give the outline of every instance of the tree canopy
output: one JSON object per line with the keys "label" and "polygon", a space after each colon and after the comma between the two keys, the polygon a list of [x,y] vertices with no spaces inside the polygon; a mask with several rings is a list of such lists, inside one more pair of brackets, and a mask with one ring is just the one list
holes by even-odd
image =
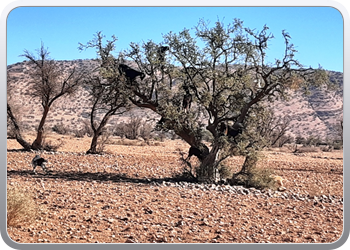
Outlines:
{"label": "tree canopy", "polygon": [[[196,25],[194,36],[188,28],[178,33],[170,32],[164,35],[164,40],[161,44],[157,44],[150,40],[142,43],[131,43],[129,49],[122,52],[130,65],[147,76],[143,80],[137,79],[129,83],[129,98],[132,103],[143,108],[149,108],[163,117],[158,123],[163,129],[172,130],[191,146],[201,152],[199,171],[196,176],[213,182],[214,174],[223,160],[231,155],[238,154],[255,158],[253,154],[264,142],[263,136],[258,133],[260,125],[264,123],[264,113],[268,104],[279,98],[287,98],[289,90],[302,90],[306,92],[312,87],[318,87],[329,83],[326,72],[320,68],[316,69],[305,67],[296,59],[296,50],[291,41],[291,36],[285,31],[281,31],[284,39],[284,53],[282,58],[276,59],[272,62],[266,60],[270,43],[274,36],[266,25],[259,31],[244,27],[243,22],[237,19],[227,25],[218,21],[213,26],[202,20]],[[211,136],[210,146],[203,141],[205,131],[209,132]]]}

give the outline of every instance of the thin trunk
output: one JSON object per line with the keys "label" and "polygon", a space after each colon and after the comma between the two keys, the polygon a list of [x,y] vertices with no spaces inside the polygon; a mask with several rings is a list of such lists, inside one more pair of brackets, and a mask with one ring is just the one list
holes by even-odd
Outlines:
{"label": "thin trunk", "polygon": [[[103,129],[106,125],[108,121],[113,114],[113,112],[108,112],[103,118],[98,128],[96,129],[93,127],[94,134],[91,142],[90,149],[85,153],[90,154],[97,154],[101,152],[97,152],[97,148],[98,140],[99,136],[100,136]],[[93,118],[91,118],[91,124],[93,124]],[[91,117],[93,117],[92,114]]]}
{"label": "thin trunk", "polygon": [[99,153],[97,151],[97,143],[99,135],[97,132],[94,132],[94,134],[91,142],[90,149],[85,153],[90,154],[95,154]]}
{"label": "thin trunk", "polygon": [[43,135],[45,122],[50,108],[50,106],[45,106],[44,109],[43,115],[38,128],[37,135],[36,139],[35,140],[32,144],[32,149],[37,150],[42,149]]}
{"label": "thin trunk", "polygon": [[29,151],[31,149],[31,145],[26,141],[23,138],[21,134],[20,128],[18,124],[17,120],[13,114],[10,106],[7,103],[7,113],[10,118],[12,123],[13,123],[14,127],[14,129],[15,137],[17,141],[25,150]]}

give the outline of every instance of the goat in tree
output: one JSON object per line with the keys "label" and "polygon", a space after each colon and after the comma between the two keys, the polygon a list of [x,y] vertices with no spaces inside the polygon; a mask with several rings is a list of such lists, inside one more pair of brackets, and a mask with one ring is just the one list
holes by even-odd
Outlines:
{"label": "goat in tree", "polygon": [[135,78],[139,76],[142,81],[145,77],[145,74],[139,71],[133,69],[127,65],[123,64],[119,64],[118,69],[120,74],[125,76],[129,81],[131,84],[135,79]]}
{"label": "goat in tree", "polygon": [[209,150],[207,146],[203,144],[199,147],[191,146],[189,150],[188,156],[186,160],[188,160],[194,155],[201,161],[209,154]]}
{"label": "goat in tree", "polygon": [[160,46],[158,49],[158,58],[159,62],[163,64],[165,60],[165,55],[166,51],[170,50],[169,49],[169,47],[167,46]]}
{"label": "goat in tree", "polygon": [[192,100],[192,95],[190,94],[188,86],[183,86],[183,88],[185,91],[186,92],[183,98],[183,110],[187,113],[188,110],[190,109]]}
{"label": "goat in tree", "polygon": [[236,127],[235,125],[231,126],[226,123],[222,122],[219,127],[219,131],[225,136],[232,137],[230,138],[235,138],[237,135],[242,133],[243,129],[243,124],[241,123],[237,123]]}
{"label": "goat in tree", "polygon": [[221,122],[218,128],[221,135],[226,136],[229,138],[233,138],[233,140],[236,144],[237,142],[235,139],[235,137],[243,132],[243,124],[241,123],[234,124],[233,126],[228,125],[227,122]]}

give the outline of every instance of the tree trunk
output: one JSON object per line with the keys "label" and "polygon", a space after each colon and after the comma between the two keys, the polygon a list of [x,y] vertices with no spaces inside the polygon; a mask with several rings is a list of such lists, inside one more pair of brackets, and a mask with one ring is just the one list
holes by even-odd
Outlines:
{"label": "tree trunk", "polygon": [[97,144],[100,131],[97,131],[96,129],[96,133],[95,131],[91,142],[90,149],[85,153],[90,154],[95,154],[99,153],[97,151]]}
{"label": "tree trunk", "polygon": [[203,160],[200,165],[198,173],[197,172],[199,182],[206,182],[213,183],[218,181],[219,179],[219,175],[217,167],[217,159],[219,151],[220,150],[218,145],[215,145],[209,153]]}
{"label": "tree trunk", "polygon": [[237,173],[235,173],[229,181],[229,183],[233,185],[238,184],[242,184],[242,179],[245,183],[251,176],[251,170],[256,167],[258,159],[256,155],[248,155],[246,157],[241,170]]}
{"label": "tree trunk", "polygon": [[10,106],[7,103],[7,113],[9,116],[14,126],[14,129],[15,137],[18,143],[27,151],[29,151],[31,149],[31,145],[26,141],[23,138],[21,134],[20,128],[18,124],[17,120],[13,114]]}
{"label": "tree trunk", "polygon": [[50,108],[49,106],[45,106],[44,109],[43,115],[38,128],[37,135],[36,139],[35,140],[32,144],[32,146],[31,146],[33,150],[38,150],[42,149],[43,145],[42,146],[43,139],[43,135],[45,122]]}
{"label": "tree trunk", "polygon": [[[113,113],[109,113],[105,115],[100,124],[98,128],[96,129],[95,130],[93,126],[93,128],[94,134],[91,142],[90,149],[85,153],[90,154],[97,154],[101,152],[97,152],[97,148],[98,140],[99,136],[100,136],[103,129],[106,125],[108,121]],[[93,123],[93,119],[91,117],[91,123],[92,125]],[[93,114],[90,116],[93,117]]]}

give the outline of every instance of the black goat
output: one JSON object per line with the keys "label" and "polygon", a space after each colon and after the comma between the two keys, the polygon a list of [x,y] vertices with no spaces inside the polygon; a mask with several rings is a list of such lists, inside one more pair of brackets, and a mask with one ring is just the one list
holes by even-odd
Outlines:
{"label": "black goat", "polygon": [[169,48],[168,46],[160,46],[157,51],[158,55],[158,59],[160,63],[164,63],[165,59],[165,54],[167,50],[168,52]]}
{"label": "black goat", "polygon": [[31,163],[33,168],[34,173],[36,174],[36,171],[35,170],[37,166],[39,166],[47,173],[49,172],[46,167],[47,160],[46,160],[38,155],[36,155],[33,159]]}
{"label": "black goat", "polygon": [[183,108],[185,111],[186,112],[190,109],[192,100],[192,95],[189,93],[188,93],[184,95],[183,102]]}
{"label": "black goat", "polygon": [[241,123],[239,123],[235,126],[231,126],[223,122],[222,122],[219,127],[219,130],[223,135],[234,138],[239,134],[241,134],[243,130],[243,124]]}
{"label": "black goat", "polygon": [[201,145],[202,150],[197,147],[193,146],[190,147],[187,159],[190,159],[194,154],[200,161],[204,160],[205,157],[209,154],[209,150],[207,146],[203,145]]}
{"label": "black goat", "polygon": [[183,90],[184,89],[186,93],[183,98],[183,103],[182,107],[185,112],[186,112],[190,109],[192,101],[192,95],[190,94],[188,86],[183,86]]}
{"label": "black goat", "polygon": [[130,82],[133,82],[137,76],[140,76],[140,78],[142,81],[145,77],[145,74],[139,71],[133,69],[127,65],[123,64],[119,64],[118,69],[120,74],[125,76]]}

